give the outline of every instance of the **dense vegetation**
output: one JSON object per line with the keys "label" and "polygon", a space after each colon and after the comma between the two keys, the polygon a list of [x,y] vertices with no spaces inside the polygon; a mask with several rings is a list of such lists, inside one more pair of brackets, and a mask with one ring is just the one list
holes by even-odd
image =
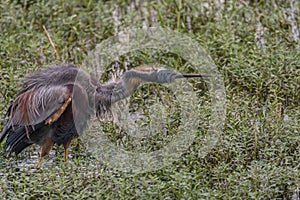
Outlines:
{"label": "dense vegetation", "polygon": [[[5,122],[5,112],[19,88],[20,79],[26,75],[53,63],[74,63],[82,67],[89,51],[94,49],[97,44],[123,30],[134,27],[160,26],[186,34],[198,42],[212,58],[222,76],[226,92],[226,117],[224,127],[217,144],[203,158],[199,149],[201,145],[201,134],[207,130],[206,115],[210,113],[203,98],[203,117],[198,135],[182,156],[170,165],[158,170],[134,174],[120,171],[105,165],[96,165],[93,157],[85,151],[83,139],[74,143],[69,164],[65,164],[62,159],[62,148],[56,148],[53,154],[48,156],[41,170],[37,171],[33,168],[37,159],[36,146],[26,149],[18,158],[0,155],[0,193],[5,199],[36,198],[60,198],[155,199],[251,199],[299,198],[300,176],[299,162],[300,156],[300,139],[299,134],[300,104],[300,38],[300,4],[296,1],[219,1],[195,1],[191,0],[179,1],[101,1],[84,0],[80,1],[20,1],[2,0],[0,4],[0,103],[1,128]],[[159,135],[138,143],[132,139],[122,139],[122,133],[115,130],[113,124],[108,123],[103,129],[105,135],[116,145],[122,145],[128,150],[138,150],[146,152],[161,148],[169,139]],[[162,86],[148,85],[140,88],[131,100],[131,104],[146,105],[143,95],[156,95]],[[179,71],[187,71],[185,62],[175,56],[160,52],[158,54],[164,64],[175,65]],[[139,60],[140,56],[128,55],[118,61],[121,67],[126,63],[141,63],[155,58],[148,55]],[[202,83],[193,82],[194,87],[204,87]],[[56,52],[46,33],[48,32],[56,48]],[[107,68],[108,75],[112,65]]]}

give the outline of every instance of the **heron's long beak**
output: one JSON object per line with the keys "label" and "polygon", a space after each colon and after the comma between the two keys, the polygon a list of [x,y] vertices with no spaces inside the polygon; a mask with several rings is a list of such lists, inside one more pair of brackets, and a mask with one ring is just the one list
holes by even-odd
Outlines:
{"label": "heron's long beak", "polygon": [[204,77],[212,77],[212,75],[208,74],[184,74],[178,73],[178,75],[176,75],[176,79],[179,78],[189,78]]}
{"label": "heron's long beak", "polygon": [[212,77],[212,75],[208,74],[181,74],[182,76],[186,78],[201,77]]}

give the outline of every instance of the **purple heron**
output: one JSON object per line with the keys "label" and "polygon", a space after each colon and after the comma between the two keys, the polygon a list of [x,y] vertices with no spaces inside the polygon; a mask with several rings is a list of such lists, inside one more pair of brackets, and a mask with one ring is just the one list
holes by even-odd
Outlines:
{"label": "purple heron", "polygon": [[0,136],[0,144],[7,136],[5,147],[6,152],[18,154],[27,147],[33,144],[37,144],[41,146],[41,153],[36,168],[40,168],[44,157],[49,153],[55,144],[64,146],[64,160],[68,161],[68,150],[71,140],[79,136],[87,126],[88,121],[92,115],[96,114],[97,117],[100,117],[110,110],[111,105],[120,100],[129,97],[137,88],[142,82],[170,83],[179,78],[204,77],[211,75],[191,74],[183,74],[169,70],[158,69],[148,66],[141,66],[130,70],[124,73],[119,81],[115,81],[100,85],[97,80],[76,66],[64,64],[65,65],[54,65],[47,68],[43,69],[24,79],[23,86],[23,90],[19,92],[9,108],[7,112],[8,119]]}

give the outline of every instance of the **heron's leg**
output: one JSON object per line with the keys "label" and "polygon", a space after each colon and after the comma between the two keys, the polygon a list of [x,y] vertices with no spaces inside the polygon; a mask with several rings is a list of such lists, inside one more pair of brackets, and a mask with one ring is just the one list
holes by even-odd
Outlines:
{"label": "heron's leg", "polygon": [[69,149],[68,149],[71,142],[71,140],[70,140],[62,145],[64,145],[65,152],[64,150],[64,159],[66,163],[68,160],[68,155]]}
{"label": "heron's leg", "polygon": [[40,168],[44,157],[49,154],[49,153],[53,147],[54,146],[54,142],[50,139],[49,140],[48,139],[44,145],[42,145],[41,150],[41,155],[38,161],[36,168],[38,169]]}

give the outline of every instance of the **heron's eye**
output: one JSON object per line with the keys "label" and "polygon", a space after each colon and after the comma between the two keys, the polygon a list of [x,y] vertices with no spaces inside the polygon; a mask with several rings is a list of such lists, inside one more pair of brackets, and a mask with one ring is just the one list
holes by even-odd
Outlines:
{"label": "heron's eye", "polygon": [[159,71],[156,69],[144,69],[140,71],[146,73],[151,73]]}
{"label": "heron's eye", "polygon": [[153,68],[149,70],[146,71],[149,73],[158,72],[159,70],[155,68]]}

